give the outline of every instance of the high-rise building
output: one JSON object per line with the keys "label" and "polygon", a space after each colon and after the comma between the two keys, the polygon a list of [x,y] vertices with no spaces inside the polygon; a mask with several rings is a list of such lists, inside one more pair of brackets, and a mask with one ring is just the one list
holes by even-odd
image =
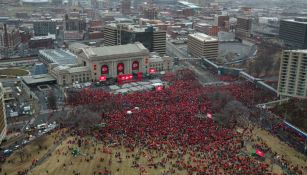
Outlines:
{"label": "high-rise building", "polygon": [[0,84],[0,145],[2,141],[6,135],[7,130],[7,126],[6,113],[4,99],[4,89],[1,83]]}
{"label": "high-rise building", "polygon": [[0,26],[0,49],[3,48],[14,48],[19,45],[21,41],[21,37],[18,29],[14,27],[10,27],[5,24],[4,24],[2,28]]}
{"label": "high-rise building", "polygon": [[157,8],[155,7],[145,7],[143,10],[144,18],[149,19],[157,19],[157,13],[158,15]]}
{"label": "high-rise building", "polygon": [[37,36],[47,36],[49,34],[56,34],[56,21],[48,20],[36,20],[38,21],[33,21],[33,25],[34,35]]}
{"label": "high-rise building", "polygon": [[166,51],[166,33],[165,31],[161,31],[156,28],[152,27],[142,27],[138,25],[116,24],[111,24],[104,27],[104,39],[105,41],[104,45],[106,46],[110,46],[126,44],[137,42],[141,42],[150,52],[156,52],[160,54],[161,55],[165,55]]}
{"label": "high-rise building", "polygon": [[278,93],[281,97],[286,96],[305,98],[307,97],[307,50],[283,50],[281,58],[281,62],[279,76],[278,89]]}
{"label": "high-rise building", "polygon": [[130,11],[131,7],[131,0],[122,0],[121,3],[121,13],[125,15],[127,15],[131,13],[131,9]]}
{"label": "high-rise building", "polygon": [[243,38],[250,37],[251,33],[252,25],[252,19],[248,17],[238,17],[237,19],[237,23],[236,27],[235,34],[237,38]]}
{"label": "high-rise building", "polygon": [[216,59],[218,56],[218,51],[219,43],[217,38],[201,33],[195,33],[193,34],[189,34],[188,37],[188,53],[195,57],[205,57],[209,59]]}
{"label": "high-rise building", "polygon": [[280,26],[279,33],[280,39],[282,39],[286,45],[287,45],[294,49],[307,49],[307,18],[304,18],[300,17],[302,18],[289,19],[285,19],[280,21]]}
{"label": "high-rise building", "polygon": [[78,13],[77,16],[71,16],[73,15],[69,16],[68,14],[65,14],[64,21],[64,31],[80,31],[78,32],[85,31],[86,29],[86,23],[85,19],[81,18]]}
{"label": "high-rise building", "polygon": [[222,31],[229,31],[229,16],[221,15],[219,15],[215,17],[214,25],[218,26]]}

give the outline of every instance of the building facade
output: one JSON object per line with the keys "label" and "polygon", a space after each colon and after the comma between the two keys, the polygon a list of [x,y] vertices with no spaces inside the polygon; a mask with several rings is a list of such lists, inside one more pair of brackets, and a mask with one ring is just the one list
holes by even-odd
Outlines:
{"label": "building facade", "polygon": [[281,97],[284,96],[288,96],[302,98],[307,98],[307,50],[285,50],[282,52],[280,69],[279,76],[278,89],[278,93]]}
{"label": "building facade", "polygon": [[91,74],[92,81],[99,81],[102,75],[108,78],[116,78],[120,75],[125,74],[131,74],[135,75],[140,72],[144,73],[148,71],[148,63],[149,52],[142,44],[137,42],[138,43],[124,45],[103,47],[87,48],[82,49],[82,52],[78,56],[79,62],[84,66],[89,67]]}
{"label": "building facade", "polygon": [[166,32],[164,31],[158,30],[158,29],[151,26],[149,27],[142,27],[138,25],[118,24],[110,24],[110,25],[104,27],[104,32],[105,46],[111,46],[124,44],[128,44],[136,42],[140,42],[151,52],[156,52],[161,55],[165,55],[166,51]]}
{"label": "building facade", "polygon": [[214,24],[220,28],[220,30],[225,31],[229,31],[229,16],[221,15],[219,15],[215,17],[215,19]]}
{"label": "building facade", "polygon": [[202,33],[204,33],[210,36],[217,36],[219,31],[220,31],[220,28],[217,26],[212,25],[205,23],[196,23],[194,26],[195,31]]}
{"label": "building facade", "polygon": [[4,90],[2,85],[0,82],[0,145],[2,141],[5,138],[7,130],[7,124],[6,113],[4,99]]}
{"label": "building facade", "polygon": [[57,80],[57,84],[62,85],[60,86],[70,85],[76,83],[80,83],[91,82],[91,75],[90,68],[88,67],[73,67],[67,66],[51,65],[50,72],[51,75]]}
{"label": "building facade", "polygon": [[252,19],[248,17],[238,17],[237,19],[237,23],[236,27],[235,34],[237,38],[247,38],[251,36],[252,24]]}
{"label": "building facade", "polygon": [[40,20],[36,21],[33,21],[33,25],[34,35],[37,36],[47,36],[49,34],[56,34],[56,21],[48,20]]}
{"label": "building facade", "polygon": [[195,57],[205,57],[209,59],[216,59],[218,56],[218,51],[219,43],[217,38],[201,33],[195,33],[193,34],[189,34],[188,37],[188,53]]}
{"label": "building facade", "polygon": [[289,19],[281,20],[280,22],[279,37],[284,41],[285,45],[287,45],[294,49],[307,49],[307,18],[296,18],[294,19]]}
{"label": "building facade", "polygon": [[173,67],[173,64],[174,62],[172,57],[166,56],[161,57],[158,55],[151,55],[149,59],[149,66],[147,67],[152,68],[159,72],[162,71],[171,71]]}
{"label": "building facade", "polygon": [[131,9],[130,11],[131,7],[131,0],[121,0],[121,13],[125,15],[127,15],[131,13]]}
{"label": "building facade", "polygon": [[14,48],[18,46],[21,42],[21,38],[20,33],[18,29],[14,27],[8,27],[5,23],[1,29],[0,27],[0,49],[3,48]]}

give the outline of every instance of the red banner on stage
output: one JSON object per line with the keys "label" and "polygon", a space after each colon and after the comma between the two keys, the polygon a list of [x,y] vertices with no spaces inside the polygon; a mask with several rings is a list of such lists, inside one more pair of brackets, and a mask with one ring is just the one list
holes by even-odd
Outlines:
{"label": "red banner on stage", "polygon": [[156,69],[154,68],[149,68],[149,73],[152,74],[156,73]]}
{"label": "red banner on stage", "polygon": [[108,66],[107,65],[103,65],[101,68],[101,74],[108,74],[109,72]]}
{"label": "red banner on stage", "polygon": [[106,76],[100,76],[99,81],[106,81]]}

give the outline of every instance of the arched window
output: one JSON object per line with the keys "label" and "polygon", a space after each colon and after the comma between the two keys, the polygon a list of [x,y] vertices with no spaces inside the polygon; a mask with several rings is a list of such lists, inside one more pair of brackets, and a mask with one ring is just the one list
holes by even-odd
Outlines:
{"label": "arched window", "polygon": [[102,65],[101,68],[101,74],[108,74],[109,73],[109,69],[107,65]]}
{"label": "arched window", "polygon": [[122,63],[118,63],[117,66],[117,74],[124,74],[124,64]]}
{"label": "arched window", "polygon": [[132,70],[139,70],[139,61],[133,61],[132,66]]}

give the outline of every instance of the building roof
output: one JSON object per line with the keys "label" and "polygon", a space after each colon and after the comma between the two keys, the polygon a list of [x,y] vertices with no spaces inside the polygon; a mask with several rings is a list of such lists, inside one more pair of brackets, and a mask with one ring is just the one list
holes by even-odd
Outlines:
{"label": "building roof", "polygon": [[59,65],[61,66],[58,66],[54,68],[53,69],[54,72],[68,73],[73,74],[71,73],[76,73],[90,71],[90,68],[86,66],[77,67],[73,67],[65,66]]}
{"label": "building roof", "polygon": [[85,48],[91,47],[87,45],[82,43],[76,42],[69,44],[68,49],[69,47],[69,50],[75,53],[77,52],[80,53],[84,47]]}
{"label": "building roof", "polygon": [[299,49],[297,50],[285,50],[285,52],[290,52],[303,53],[307,53],[307,49]]}
{"label": "building roof", "polygon": [[42,75],[27,76],[23,76],[22,79],[27,85],[39,84],[42,83],[55,82],[56,80],[55,78],[48,74],[40,74]]}
{"label": "building roof", "polygon": [[27,3],[47,3],[50,1],[46,0],[22,0],[22,2]]}
{"label": "building roof", "polygon": [[218,39],[214,37],[207,35],[203,33],[193,33],[195,34],[190,34],[188,35],[203,42],[207,42],[218,41]]}
{"label": "building roof", "polygon": [[83,67],[73,67],[69,69],[68,70],[69,73],[74,73],[83,72],[90,71],[90,68],[86,66],[81,66]]}
{"label": "building roof", "polygon": [[184,1],[178,1],[178,3],[185,6],[189,8],[198,9],[202,8],[201,7],[196,5],[196,4],[190,2]]}
{"label": "building roof", "polygon": [[141,43],[137,42],[133,44],[120,45],[114,46],[99,47],[93,48],[85,48],[84,47],[83,52],[88,59],[95,60],[107,59],[118,58],[124,58],[138,56],[145,56],[149,54],[149,52]]}
{"label": "building roof", "polygon": [[49,63],[56,63],[60,65],[66,65],[77,64],[77,60],[76,55],[75,55],[72,53],[71,52],[60,49],[44,49],[46,50],[41,50],[39,51],[40,55],[42,55],[45,60]]}
{"label": "building roof", "polygon": [[307,18],[302,17],[298,17],[295,19],[284,19],[281,21],[286,21],[291,22],[303,24],[307,24]]}

